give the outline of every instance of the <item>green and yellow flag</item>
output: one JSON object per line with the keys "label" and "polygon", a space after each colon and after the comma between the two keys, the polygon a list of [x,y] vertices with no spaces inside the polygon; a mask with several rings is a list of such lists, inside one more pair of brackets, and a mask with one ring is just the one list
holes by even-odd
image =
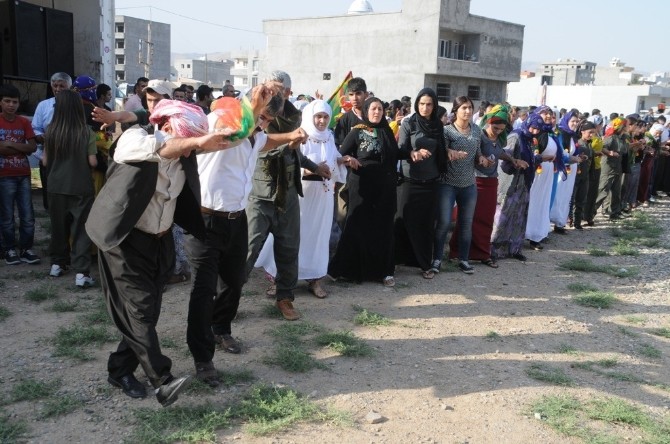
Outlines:
{"label": "green and yellow flag", "polygon": [[347,84],[353,77],[352,73],[350,70],[341,83],[327,101],[332,110],[332,114],[329,128],[334,128],[341,115],[350,110],[351,109],[351,105],[348,100]]}

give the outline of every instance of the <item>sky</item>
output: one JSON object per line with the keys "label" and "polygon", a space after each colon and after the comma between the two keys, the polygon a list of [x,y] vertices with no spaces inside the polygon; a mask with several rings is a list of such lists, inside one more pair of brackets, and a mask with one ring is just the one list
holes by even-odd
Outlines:
{"label": "sky", "polygon": [[[523,68],[534,70],[539,64],[568,58],[605,65],[614,57],[642,72],[670,71],[670,57],[661,49],[668,44],[663,32],[670,26],[670,0],[651,0],[641,4],[632,3],[625,9],[623,0],[569,0],[540,2],[536,0],[517,0],[506,2],[498,0],[471,0],[470,13],[524,25]],[[172,53],[195,53],[202,54],[244,49],[264,49],[267,40],[262,31],[262,20],[337,15],[344,15],[353,0],[240,0],[231,1],[209,0],[115,0],[117,14],[141,18],[171,24],[172,37],[171,46]],[[394,12],[402,9],[402,0],[369,0],[375,12]]]}

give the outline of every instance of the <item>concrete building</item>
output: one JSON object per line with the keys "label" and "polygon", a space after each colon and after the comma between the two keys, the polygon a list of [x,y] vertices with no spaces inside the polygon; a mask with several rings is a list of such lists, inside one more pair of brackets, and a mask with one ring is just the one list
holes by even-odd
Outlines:
{"label": "concrete building", "polygon": [[519,80],[524,26],[470,14],[470,0],[403,0],[402,11],[389,13],[366,12],[366,6],[352,4],[352,13],[340,16],[264,21],[264,31],[268,39],[267,54],[263,62],[261,77],[276,69],[286,70],[292,77],[294,93],[312,93],[317,89],[327,96],[337,87],[349,70],[365,79],[369,90],[382,99],[389,100],[405,95],[414,96],[424,85],[435,89],[441,102],[451,102],[456,96],[467,95],[477,102],[481,100],[499,101],[505,99],[507,82]]}
{"label": "concrete building", "polygon": [[[604,115],[614,112],[628,114],[648,109],[662,103],[670,103],[670,88],[657,85],[578,85],[574,86],[558,85],[551,85],[546,87],[546,105],[559,108],[576,108],[582,111],[590,112],[595,108],[600,109]],[[513,105],[520,106],[539,105],[542,92],[541,75],[508,84],[507,100]]]}
{"label": "concrete building", "polygon": [[214,87],[220,88],[226,80],[233,80],[230,73],[233,63],[231,60],[210,60],[206,58],[200,59],[175,59],[173,66],[177,73],[175,83],[180,84],[185,81],[194,81]]}
{"label": "concrete building", "polygon": [[170,45],[171,29],[169,24],[161,23],[125,16],[116,15],[115,20],[115,44],[114,48],[115,78],[116,82],[127,82],[134,83],[136,79],[140,77],[170,79]]}
{"label": "concrete building", "polygon": [[589,85],[594,83],[595,77],[596,63],[585,61],[579,61],[572,59],[560,59],[554,63],[543,63],[538,71],[538,75],[543,77],[541,82],[545,82],[549,85]]}
{"label": "concrete building", "polygon": [[609,61],[608,66],[602,66],[596,67],[595,80],[596,85],[620,86],[631,85],[641,83],[642,75],[641,73],[636,73],[633,67],[626,66],[626,63],[615,57]]}
{"label": "concrete building", "polygon": [[232,83],[235,89],[242,91],[245,89],[253,87],[257,85],[259,81],[260,68],[262,54],[257,50],[240,51],[231,51],[231,58],[233,62],[233,66],[230,70],[230,74],[232,77]]}

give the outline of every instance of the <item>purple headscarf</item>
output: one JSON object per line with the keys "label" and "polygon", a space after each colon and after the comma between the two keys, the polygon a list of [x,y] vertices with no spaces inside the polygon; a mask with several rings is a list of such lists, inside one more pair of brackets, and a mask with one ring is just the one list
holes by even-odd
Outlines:
{"label": "purple headscarf", "polygon": [[72,85],[72,89],[77,92],[78,92],[82,99],[93,103],[97,100],[96,89],[96,83],[94,79],[88,76],[78,76],[75,80]]}
{"label": "purple headscarf", "polygon": [[579,111],[572,109],[565,114],[558,124],[558,128],[565,133],[574,138],[576,135],[576,131],[570,129],[568,123],[572,117],[576,115]]}

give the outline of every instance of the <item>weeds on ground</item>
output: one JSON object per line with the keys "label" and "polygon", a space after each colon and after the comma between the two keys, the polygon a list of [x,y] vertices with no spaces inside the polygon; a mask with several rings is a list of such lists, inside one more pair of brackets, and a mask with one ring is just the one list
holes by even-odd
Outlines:
{"label": "weeds on ground", "polygon": [[253,386],[250,392],[235,409],[236,415],[247,422],[246,429],[251,435],[265,435],[276,431],[298,422],[321,421],[335,422],[341,424],[352,424],[351,418],[347,415],[340,412],[327,412],[292,389],[265,385]]}
{"label": "weeds on ground", "polygon": [[654,335],[670,339],[670,329],[665,327],[663,328],[659,328],[650,330],[650,333]]}
{"label": "weeds on ground", "polygon": [[567,376],[562,369],[545,364],[540,363],[536,364],[532,364],[529,368],[526,369],[526,374],[533,379],[557,385],[570,386],[574,385],[572,379]]}
{"label": "weeds on ground", "polygon": [[13,444],[21,442],[24,442],[28,431],[28,427],[24,421],[13,421],[2,412],[0,412],[0,443],[7,444]]}
{"label": "weeds on ground", "polygon": [[283,316],[279,309],[273,304],[267,304],[263,306],[263,308],[262,312],[265,317],[275,319],[283,319]]}
{"label": "weeds on ground", "polygon": [[225,409],[209,404],[200,406],[186,407],[172,407],[168,409],[141,408],[134,411],[134,415],[137,420],[134,431],[128,442],[139,442],[147,444],[158,444],[178,442],[208,442],[212,443],[217,441],[216,431],[230,426],[232,415],[229,409]]}
{"label": "weeds on ground", "polygon": [[604,250],[594,248],[590,248],[586,250],[587,254],[588,254],[595,257],[601,257],[608,256],[609,254],[610,253]]}
{"label": "weeds on ground", "polygon": [[315,339],[316,345],[328,347],[343,356],[352,357],[363,357],[372,355],[373,351],[371,347],[366,344],[362,339],[355,337],[351,331],[342,331],[338,332],[329,332],[318,335]]}
{"label": "weeds on ground", "polygon": [[559,263],[559,267],[565,269],[575,271],[579,271],[591,273],[597,272],[606,274],[617,277],[631,277],[637,275],[638,271],[637,267],[628,267],[630,268],[619,267],[612,265],[599,265],[595,264],[589,260],[581,258],[573,258],[573,259]]}
{"label": "weeds on ground", "polygon": [[25,298],[30,301],[39,303],[47,300],[54,299],[58,296],[58,291],[56,287],[51,285],[43,285],[39,287],[28,291],[24,295]]}
{"label": "weeds on ground", "polygon": [[579,353],[578,349],[571,345],[562,343],[564,344],[560,344],[557,350],[560,353],[575,355]]}
{"label": "weeds on ground", "polygon": [[65,356],[84,361],[91,360],[92,358],[91,354],[84,351],[83,347],[91,345],[95,345],[99,346],[107,342],[117,341],[117,337],[109,332],[106,326],[89,326],[75,325],[68,328],[63,327],[59,329],[51,340],[52,343],[55,347],[55,356]]}
{"label": "weeds on ground", "polygon": [[92,310],[84,314],[79,317],[80,322],[84,325],[89,326],[112,325],[112,321],[109,315],[105,301],[103,298],[96,298],[93,306]]}
{"label": "weeds on ground", "polygon": [[487,339],[489,341],[494,341],[501,340],[502,338],[500,334],[495,331],[490,331],[485,334],[485,339]]}
{"label": "weeds on ground", "polygon": [[55,398],[51,398],[46,401],[40,413],[40,419],[46,419],[66,415],[73,412],[85,404],[83,401],[71,395],[63,395]]}
{"label": "weeds on ground", "polygon": [[614,371],[610,370],[618,365],[618,361],[613,358],[608,358],[596,361],[588,361],[571,364],[572,367],[592,372],[600,376],[619,381],[650,385],[654,386],[656,384],[645,380],[633,374]]}
{"label": "weeds on ground", "polygon": [[621,239],[613,246],[612,250],[614,254],[622,256],[638,256],[641,252],[633,246],[631,242],[623,239]]}
{"label": "weeds on ground", "polygon": [[358,325],[369,326],[386,326],[391,325],[392,321],[386,317],[382,315],[368,310],[358,305],[354,305],[353,308],[357,313],[354,319],[354,323]]}
{"label": "weeds on ground", "polygon": [[598,288],[590,284],[586,283],[572,283],[567,285],[567,289],[572,292],[579,293],[598,291]]}
{"label": "weeds on ground", "polygon": [[303,373],[316,368],[326,370],[327,366],[317,361],[309,352],[305,350],[301,344],[294,344],[280,343],[273,352],[273,354],[264,358],[263,362],[269,365],[275,365],[287,371],[297,373]]}
{"label": "weeds on ground", "polygon": [[27,270],[29,271],[14,272],[8,273],[4,275],[5,279],[13,281],[21,281],[25,280],[36,281],[44,281],[45,277],[44,272],[39,271],[35,270]]}
{"label": "weeds on ground", "polygon": [[622,441],[621,430],[621,425],[625,424],[637,438],[641,433],[643,442],[656,443],[668,442],[667,438],[670,431],[670,424],[666,421],[648,414],[632,403],[616,398],[595,399],[585,402],[571,396],[557,395],[543,397],[531,405],[532,412],[539,415],[553,429],[565,436],[580,438],[589,443],[616,443]]}
{"label": "weeds on ground", "polygon": [[573,301],[579,305],[601,309],[610,308],[614,302],[618,301],[617,300],[612,293],[608,292],[598,291],[591,291],[582,293],[573,296]]}
{"label": "weeds on ground", "polygon": [[180,348],[176,340],[172,338],[168,337],[162,337],[158,340],[160,341],[161,348],[176,349]]}
{"label": "weeds on ground", "polygon": [[50,311],[59,313],[68,312],[75,312],[78,306],[78,301],[57,301],[50,307]]}
{"label": "weeds on ground", "polygon": [[57,391],[61,384],[60,381],[39,381],[32,379],[23,379],[11,389],[11,399],[13,402],[26,401],[30,401],[50,397]]}
{"label": "weeds on ground", "polygon": [[641,315],[628,315],[624,317],[625,321],[631,324],[638,325],[646,323],[647,319],[648,319],[647,316]]}
{"label": "weeds on ground", "polygon": [[11,311],[5,307],[4,306],[0,306],[0,322],[3,321],[13,314],[11,312]]}
{"label": "weeds on ground", "polygon": [[638,337],[639,335],[630,329],[623,326],[618,326],[618,331],[622,334],[626,336],[633,337]]}
{"label": "weeds on ground", "polygon": [[640,346],[638,350],[637,350],[639,354],[645,357],[650,358],[657,359],[661,357],[662,355],[661,351],[657,348],[651,345],[645,344],[644,344]]}
{"label": "weeds on ground", "polygon": [[315,324],[308,322],[292,322],[290,323],[283,323],[273,329],[269,330],[269,334],[277,340],[283,343],[295,343],[300,342],[303,337],[310,334],[323,331],[323,328]]}
{"label": "weeds on ground", "polygon": [[[219,370],[217,373],[221,386],[228,387],[253,381],[255,378],[252,372],[248,370],[232,371],[223,371]],[[184,393],[193,394],[211,393],[217,389],[210,386],[204,382],[196,378],[194,378],[190,383]]]}

